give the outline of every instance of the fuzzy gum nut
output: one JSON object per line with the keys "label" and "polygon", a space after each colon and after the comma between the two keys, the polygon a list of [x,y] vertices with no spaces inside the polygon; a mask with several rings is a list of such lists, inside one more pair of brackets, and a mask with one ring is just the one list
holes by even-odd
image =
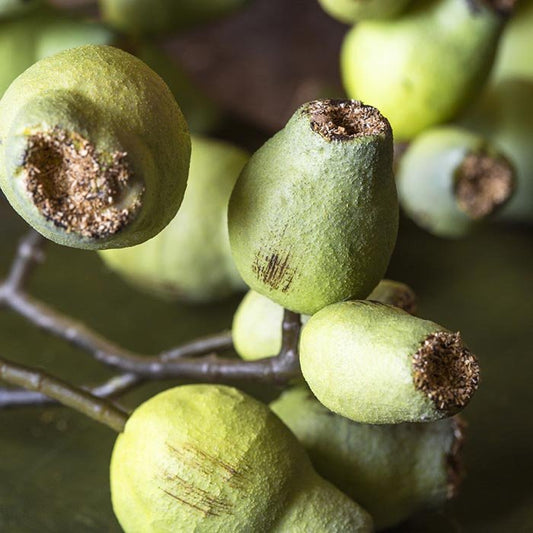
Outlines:
{"label": "fuzzy gum nut", "polygon": [[479,380],[479,366],[475,357],[462,342],[460,334],[450,332],[439,325],[413,316],[397,308],[376,302],[354,301],[334,304],[320,311],[312,317],[303,329],[300,341],[300,360],[303,377],[319,401],[330,410],[357,422],[375,424],[394,424],[404,422],[425,422],[452,416],[464,408],[477,388]]}
{"label": "fuzzy gum nut", "polygon": [[[250,290],[244,297],[236,311],[233,319],[232,332],[234,347],[240,357],[245,360],[255,360],[276,355],[281,350],[282,338],[281,332],[283,319],[283,308],[268,298],[254,291]],[[400,282],[384,279],[373,290],[368,299],[400,307],[410,313],[416,313],[416,296],[410,287]],[[306,315],[301,316],[302,324],[306,324],[310,317]]]}
{"label": "fuzzy gum nut", "polygon": [[138,35],[158,34],[188,28],[223,16],[246,5],[250,0],[115,0],[99,0],[99,5],[103,21],[127,34]]}
{"label": "fuzzy gum nut", "polygon": [[377,107],[390,120],[396,141],[407,141],[428,127],[447,121],[464,109],[478,94],[490,73],[500,35],[507,17],[501,9],[502,5],[511,3],[504,0],[416,0],[400,18],[389,21],[364,21],[353,28],[346,37],[341,54],[341,66],[345,89],[350,97],[357,98]]}
{"label": "fuzzy gum nut", "polygon": [[504,207],[501,212],[501,217],[512,221],[533,223],[533,152],[531,142],[533,135],[533,79],[504,79],[493,85],[489,86],[478,101],[461,120],[461,125],[488,138],[494,144],[505,151],[516,169],[517,184],[515,193],[509,202]]}
{"label": "fuzzy gum nut", "polygon": [[371,532],[372,519],[362,508],[316,474],[303,448],[285,425],[263,404],[233,388],[216,385],[187,385],[168,390],[150,399],[135,410],[115,444],[110,469],[112,502],[116,516],[126,533],[244,531],[301,532],[342,531]]}
{"label": "fuzzy gum nut", "polygon": [[398,193],[401,207],[412,220],[431,233],[443,237],[457,238],[466,235],[486,219],[502,208],[513,194],[515,181],[515,172],[512,163],[486,139],[460,128],[442,127],[428,130],[416,138],[409,146],[400,160],[397,176]]}
{"label": "fuzzy gum nut", "polygon": [[180,209],[168,226],[153,238],[135,247],[101,251],[100,256],[109,267],[137,287],[167,299],[177,299],[195,302],[206,302],[224,298],[235,292],[246,289],[234,265],[230,250],[227,226],[227,206],[232,189],[242,168],[250,157],[247,153],[229,144],[192,135],[191,162],[187,188]]}
{"label": "fuzzy gum nut", "polygon": [[364,507],[373,518],[377,530],[397,525],[416,512],[425,508],[440,506],[456,494],[463,475],[461,456],[464,425],[458,417],[430,423],[420,424],[371,425],[357,423],[329,411],[313,397],[309,390],[303,387],[295,387],[284,392],[282,396],[271,404],[271,408],[298,438],[310,456],[313,465],[318,473]]}
{"label": "fuzzy gum nut", "polygon": [[499,80],[518,77],[530,78],[533,79],[533,62],[531,56],[531,47],[532,45],[531,36],[533,29],[533,0],[522,0],[518,3],[512,18],[506,28],[502,37],[502,41],[498,49],[498,54],[492,77],[493,80]]}
{"label": "fuzzy gum nut", "polygon": [[374,19],[391,18],[400,14],[412,0],[318,0],[322,7],[329,15],[344,23],[352,24],[360,20],[369,19]]}
{"label": "fuzzy gum nut", "polygon": [[15,210],[33,227],[51,240],[68,246],[91,249],[132,246],[151,238],[170,222],[180,205],[186,184],[190,155],[190,136],[180,109],[163,80],[137,58],[115,48],[106,46],[84,46],[65,51],[36,63],[15,80],[0,101],[0,185]]}
{"label": "fuzzy gum nut", "polygon": [[398,202],[392,170],[392,135],[389,123],[378,111],[357,101],[343,100],[319,100],[302,105],[285,126],[256,152],[242,171],[230,200],[228,220],[231,246],[237,267],[246,283],[253,289],[293,312],[311,315],[328,304],[350,298],[365,298],[383,277],[396,241],[398,221]]}
{"label": "fuzzy gum nut", "polygon": [[0,97],[4,93],[15,78],[37,61],[66,49],[88,44],[114,44],[117,39],[114,33],[104,26],[96,22],[70,17],[61,12],[47,8],[40,8],[22,17],[0,23],[0,63],[2,67],[0,71]]}
{"label": "fuzzy gum nut", "polygon": [[25,13],[30,11],[42,4],[42,0],[0,0],[0,20],[15,16],[18,16]]}

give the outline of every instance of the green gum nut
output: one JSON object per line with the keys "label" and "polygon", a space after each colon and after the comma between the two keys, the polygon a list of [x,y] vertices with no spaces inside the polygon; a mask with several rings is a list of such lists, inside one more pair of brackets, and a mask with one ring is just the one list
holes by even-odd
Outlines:
{"label": "green gum nut", "polygon": [[392,134],[387,120],[375,109],[356,101],[344,100],[318,100],[302,105],[283,129],[263,145],[252,157],[240,175],[230,201],[228,218],[231,246],[236,264],[244,280],[251,288],[291,311],[311,315],[328,304],[350,298],[365,298],[384,275],[396,240],[398,220],[398,204],[392,169]]}
{"label": "green gum nut", "polygon": [[506,153],[515,167],[517,181],[515,194],[501,212],[501,217],[512,221],[533,223],[533,152],[531,142],[533,135],[533,79],[504,79],[493,85],[489,86],[478,101],[461,120],[462,125],[486,137]]}
{"label": "green gum nut", "polygon": [[230,250],[227,226],[227,206],[231,192],[240,171],[250,157],[247,153],[229,144],[200,137],[193,136],[190,169],[187,188],[179,211],[167,227],[153,238],[135,247],[101,251],[100,256],[109,267],[137,287],[167,299],[177,299],[195,302],[208,302],[226,297],[235,292],[244,290],[245,286],[234,265]]}
{"label": "green gum nut", "polygon": [[[232,330],[233,343],[236,351],[241,358],[247,360],[255,360],[276,355],[280,352],[282,342],[281,333],[284,312],[282,307],[266,297],[254,291],[250,290],[244,297],[236,311],[233,319]],[[383,279],[374,289],[367,299],[400,307],[410,313],[416,313],[416,296],[411,288],[404,283]],[[302,324],[306,324],[310,317],[304,314],[301,318]]]}
{"label": "green gum nut", "polygon": [[395,17],[401,13],[412,0],[318,0],[322,7],[328,14],[340,21],[348,24],[352,24],[360,20],[369,19],[378,19]]}
{"label": "green gum nut", "polygon": [[187,385],[166,391],[150,399],[135,410],[115,444],[110,468],[112,503],[116,515],[125,533],[194,532],[220,532],[263,531],[300,533],[331,531],[371,532],[372,519],[361,507],[316,474],[302,446],[285,425],[263,404],[235,389],[216,385]]}
{"label": "green gum nut", "polygon": [[116,48],[105,46],[84,46],[65,51],[36,63],[15,80],[0,101],[0,184],[11,205],[35,229],[53,241],[72,247],[91,249],[116,248],[138,244],[157,234],[174,216],[181,202],[186,184],[190,155],[190,138],[185,120],[169,89],[159,77],[140,60]]}
{"label": "green gum nut", "polygon": [[463,424],[457,417],[425,424],[370,425],[357,423],[328,411],[305,387],[296,387],[285,392],[281,397],[271,404],[271,408],[291,430],[305,447],[317,472],[365,508],[372,516],[377,530],[397,525],[419,510],[439,506],[456,494],[462,477],[461,451],[463,440]]}
{"label": "green gum nut", "polygon": [[250,0],[115,0],[98,0],[102,19],[111,26],[127,34],[138,35],[157,34],[184,29],[219,18],[245,6]]}
{"label": "green gum nut", "polygon": [[0,0],[0,20],[19,15],[24,14],[32,10],[42,4],[42,0]]}
{"label": "green gum nut", "polygon": [[533,29],[533,0],[522,0],[518,3],[512,18],[507,26],[503,35],[501,44],[498,49],[497,61],[496,62],[492,79],[497,80],[519,77],[529,78],[533,78],[533,62],[531,56],[531,47],[532,45],[531,36]]}
{"label": "green gum nut", "polygon": [[452,416],[465,407],[477,388],[479,380],[479,366],[475,357],[463,344],[459,333],[452,333],[435,323],[415,317],[398,308],[374,302],[357,301],[334,304],[322,310],[312,317],[303,329],[300,341],[300,360],[303,377],[319,401],[330,410],[357,422],[375,424],[430,421]]}
{"label": "green gum nut", "polygon": [[409,146],[400,160],[397,176],[398,192],[401,206],[407,215],[419,225],[431,233],[443,237],[457,238],[468,234],[483,221],[502,208],[513,194],[515,182],[515,172],[512,163],[483,137],[459,128],[442,127],[428,130],[416,138]]}
{"label": "green gum nut", "polygon": [[364,21],[353,28],[346,37],[341,54],[341,67],[345,88],[350,97],[357,98],[377,107],[390,121],[397,142],[409,140],[428,127],[447,121],[463,110],[480,91],[491,69],[500,36],[506,17],[500,10],[498,0],[416,0],[400,18],[389,21]]}
{"label": "green gum nut", "polygon": [[14,79],[34,63],[39,60],[67,49],[87,44],[113,44],[116,40],[116,35],[103,25],[96,22],[70,17],[61,12],[47,8],[41,8],[17,19],[0,22],[0,62],[2,66],[0,70],[0,96],[5,92]]}

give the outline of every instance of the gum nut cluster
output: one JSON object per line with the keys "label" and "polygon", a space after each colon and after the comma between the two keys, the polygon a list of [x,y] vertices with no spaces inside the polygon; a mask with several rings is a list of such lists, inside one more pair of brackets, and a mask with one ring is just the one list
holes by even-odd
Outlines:
{"label": "gum nut cluster", "polygon": [[164,298],[198,302],[214,301],[244,290],[245,286],[234,265],[230,249],[227,225],[227,207],[230,195],[239,173],[249,158],[249,154],[230,144],[192,135],[192,146],[191,161],[187,188],[180,209],[169,225],[153,238],[135,247],[101,251],[100,256],[109,267],[137,287]]}
{"label": "gum nut cluster", "polygon": [[307,533],[330,531],[366,533],[372,531],[372,519],[360,506],[317,474],[302,446],[291,432],[267,406],[233,388],[214,385],[187,385],[168,390],[150,399],[135,410],[116,442],[112,455],[110,475],[113,508],[122,528],[128,533],[181,531],[226,532],[257,531]]}
{"label": "gum nut cluster", "polygon": [[312,316],[303,329],[300,341],[300,360],[303,377],[318,400],[330,410],[357,422],[373,424],[391,424],[437,420],[454,415],[465,407],[476,390],[479,382],[479,366],[476,358],[463,343],[459,333],[454,333],[433,322],[415,317],[396,307],[369,301],[350,301],[330,305]]}
{"label": "gum nut cluster", "polygon": [[483,221],[502,208],[512,195],[515,183],[515,173],[513,165],[506,156],[481,136],[457,127],[438,127],[427,130],[416,138],[409,146],[400,160],[397,175],[397,181],[400,204],[407,215],[427,231],[442,237],[461,237],[469,233]]}
{"label": "gum nut cluster", "polygon": [[[234,347],[239,356],[245,360],[254,360],[275,355],[279,353],[282,343],[282,334],[283,308],[268,298],[254,291],[250,290],[243,299],[235,313],[232,326],[232,334]],[[411,288],[403,283],[391,280],[383,279],[374,289],[367,299],[400,307],[413,315],[416,311],[416,296]],[[302,315],[302,324],[306,324],[310,317],[306,315]]]}
{"label": "gum nut cluster", "polygon": [[231,249],[238,269],[243,279],[252,289],[291,311],[310,315],[329,304],[349,298],[365,298],[383,277],[395,244],[398,225],[398,203],[392,168],[392,133],[389,123],[376,109],[353,100],[318,100],[302,105],[294,114],[285,127],[255,152],[241,173],[230,200],[228,218]]}
{"label": "gum nut cluster", "polygon": [[186,123],[178,105],[163,80],[140,60],[113,47],[90,45],[67,50],[34,64],[13,82],[0,101],[0,184],[11,205],[35,229],[53,241],[69,246],[90,249],[116,248],[138,244],[157,234],[174,217],[185,191],[190,155],[190,137]]}
{"label": "gum nut cluster", "polygon": [[222,16],[246,5],[249,0],[118,0],[98,0],[99,6],[103,20],[112,27],[126,33],[135,35],[158,34],[187,28]]}
{"label": "gum nut cluster", "polygon": [[332,413],[316,400],[307,388],[298,386],[287,390],[270,407],[293,432],[306,449],[316,471],[365,508],[372,515],[376,530],[395,526],[417,511],[442,505],[445,501],[455,495],[463,475],[460,454],[462,448],[464,423],[457,417],[426,424],[415,423],[388,425],[361,424]]}
{"label": "gum nut cluster", "polygon": [[490,73],[501,34],[515,1],[491,0],[416,0],[397,18],[386,20],[369,20],[358,23],[348,34],[343,46],[341,64],[345,88],[350,97],[357,98],[377,107],[390,121],[397,141],[408,141],[428,127],[448,121],[465,109],[479,93]]}

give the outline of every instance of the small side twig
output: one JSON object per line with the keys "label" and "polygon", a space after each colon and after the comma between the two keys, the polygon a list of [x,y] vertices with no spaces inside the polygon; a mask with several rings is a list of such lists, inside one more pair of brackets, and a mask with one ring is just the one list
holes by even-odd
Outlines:
{"label": "small side twig", "polygon": [[65,382],[42,371],[11,362],[0,357],[0,379],[14,385],[21,386],[29,390],[45,394],[57,400],[66,406],[70,407],[108,426],[118,432],[122,432],[128,417],[128,413],[107,400],[95,396],[90,393]]}

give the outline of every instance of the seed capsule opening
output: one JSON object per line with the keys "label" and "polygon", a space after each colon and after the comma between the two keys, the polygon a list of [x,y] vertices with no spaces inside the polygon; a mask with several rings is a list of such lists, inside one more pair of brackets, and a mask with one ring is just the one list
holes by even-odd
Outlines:
{"label": "seed capsule opening", "polygon": [[104,158],[91,143],[78,134],[55,128],[50,131],[40,131],[29,136],[22,168],[27,191],[35,206],[47,219],[52,221],[56,226],[88,238],[103,238],[115,234],[125,227],[135,216],[141,206],[141,199],[143,188],[140,184],[132,184],[132,174],[128,167],[125,152],[115,152]]}
{"label": "seed capsule opening", "polygon": [[478,153],[471,153],[466,156],[456,172],[455,195],[459,208],[473,219],[477,220],[490,215],[505,203],[511,196],[514,190],[514,171],[509,162],[504,157],[495,157],[482,152]]}
{"label": "seed capsule opening", "polygon": [[465,421],[459,416],[455,416],[452,421],[452,428],[453,434],[450,449],[446,457],[447,479],[447,498],[451,499],[457,496],[461,484],[465,476],[465,472],[462,454],[465,440],[465,433],[467,425]]}
{"label": "seed capsule opening", "polygon": [[459,333],[454,333],[442,331],[428,335],[412,359],[413,375],[415,387],[424,393],[434,404],[437,410],[449,415],[454,414],[466,406],[479,384],[479,365],[477,359],[463,343]]}
{"label": "seed capsule opening", "polygon": [[316,100],[307,104],[306,111],[309,116],[312,130],[319,134],[328,141],[345,141],[359,137],[381,135],[391,130],[388,122],[376,108],[362,104],[359,100]]}

